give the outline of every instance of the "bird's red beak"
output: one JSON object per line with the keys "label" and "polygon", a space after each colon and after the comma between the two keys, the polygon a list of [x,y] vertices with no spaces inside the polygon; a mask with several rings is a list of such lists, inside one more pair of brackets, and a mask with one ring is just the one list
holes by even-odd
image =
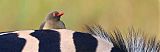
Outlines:
{"label": "bird's red beak", "polygon": [[64,12],[62,11],[61,10],[57,16],[61,16],[64,15]]}
{"label": "bird's red beak", "polygon": [[59,16],[59,17],[65,14],[63,13],[65,12],[61,11],[57,13],[53,13],[53,16]]}

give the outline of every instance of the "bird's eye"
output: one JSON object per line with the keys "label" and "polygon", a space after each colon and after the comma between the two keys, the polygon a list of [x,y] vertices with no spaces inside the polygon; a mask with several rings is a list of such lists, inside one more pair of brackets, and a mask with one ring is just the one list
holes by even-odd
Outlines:
{"label": "bird's eye", "polygon": [[53,16],[58,16],[59,13],[53,13]]}

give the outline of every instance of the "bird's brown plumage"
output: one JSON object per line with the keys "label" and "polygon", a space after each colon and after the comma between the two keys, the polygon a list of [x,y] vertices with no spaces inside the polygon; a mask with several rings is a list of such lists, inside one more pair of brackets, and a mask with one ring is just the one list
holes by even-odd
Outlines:
{"label": "bird's brown plumage", "polygon": [[61,12],[54,11],[54,12],[49,13],[46,17],[44,21],[41,23],[40,28],[41,29],[65,29],[66,28],[64,23],[62,23],[64,22],[60,20],[61,16],[64,14],[61,10]]}

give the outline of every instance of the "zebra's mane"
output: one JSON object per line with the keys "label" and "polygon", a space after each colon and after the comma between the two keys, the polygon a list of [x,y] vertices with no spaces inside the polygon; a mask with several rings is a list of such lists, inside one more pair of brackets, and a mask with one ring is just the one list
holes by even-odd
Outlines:
{"label": "zebra's mane", "polygon": [[119,29],[117,29],[113,31],[109,34],[99,25],[86,25],[87,32],[93,35],[101,38],[105,40],[108,40],[112,42],[114,47],[115,48],[119,50],[119,52],[159,52],[160,50],[160,40],[159,42],[156,38],[156,34],[154,37],[153,35],[149,37],[145,37],[147,36],[148,36],[148,35],[140,31],[136,30],[133,29],[135,28],[131,28],[128,32],[127,34],[122,34]]}
{"label": "zebra's mane", "polygon": [[129,29],[127,34],[123,34],[117,29],[113,31],[114,32],[110,34],[109,37],[111,40],[114,46],[118,48],[124,52],[159,52],[160,50],[160,43],[157,39],[156,41],[156,35],[153,35],[149,37],[145,37],[150,35],[144,33],[144,32],[137,30],[133,29],[135,28],[130,28],[132,29]]}
{"label": "zebra's mane", "polygon": [[97,24],[91,26],[89,25],[85,25],[87,32],[94,36],[98,37],[106,41],[107,41],[111,42],[109,38],[107,31],[106,33],[105,30],[99,25],[95,25]]}

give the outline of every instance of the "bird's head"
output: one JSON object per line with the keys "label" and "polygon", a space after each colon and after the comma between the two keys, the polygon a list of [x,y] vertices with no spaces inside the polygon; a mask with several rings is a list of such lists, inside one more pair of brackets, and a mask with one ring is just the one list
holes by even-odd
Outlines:
{"label": "bird's head", "polygon": [[59,12],[55,11],[51,14],[56,17],[60,17],[65,13],[62,11]]}
{"label": "bird's head", "polygon": [[49,19],[61,20],[60,19],[60,17],[65,14],[64,13],[63,11],[58,11],[60,12],[57,11],[56,11],[49,13],[48,18]]}

